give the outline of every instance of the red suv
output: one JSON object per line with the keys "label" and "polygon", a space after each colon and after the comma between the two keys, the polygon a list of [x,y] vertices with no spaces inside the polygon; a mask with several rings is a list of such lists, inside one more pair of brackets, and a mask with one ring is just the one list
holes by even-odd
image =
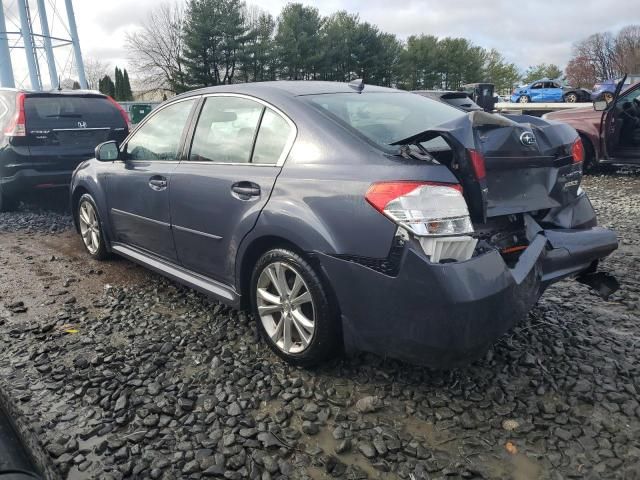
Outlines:
{"label": "red suv", "polygon": [[564,122],[574,127],[581,136],[585,150],[585,171],[593,171],[604,165],[640,165],[640,82],[630,86],[620,93],[624,83],[624,78],[618,86],[617,93],[612,102],[599,101],[594,103],[593,107],[573,109],[549,113],[542,117],[547,120]]}

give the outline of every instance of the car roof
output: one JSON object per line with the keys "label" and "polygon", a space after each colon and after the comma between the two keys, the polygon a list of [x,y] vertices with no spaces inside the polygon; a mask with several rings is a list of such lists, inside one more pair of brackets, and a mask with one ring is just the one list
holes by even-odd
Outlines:
{"label": "car roof", "polygon": [[107,96],[96,90],[70,89],[64,89],[60,90],[56,89],[38,91],[40,90],[34,90],[14,88],[9,88],[1,87],[0,91],[11,92],[22,92],[28,95],[51,95],[74,96],[84,96],[91,95],[105,97]]}
{"label": "car roof", "polygon": [[[184,97],[214,93],[240,93],[258,96],[272,96],[272,95],[293,97],[300,96],[339,93],[356,93],[357,91],[347,83],[340,82],[297,80],[278,80],[280,81],[257,82],[215,86],[202,88],[186,92],[173,98]],[[388,92],[407,93],[406,91],[383,87],[365,84],[363,93],[380,92]]]}

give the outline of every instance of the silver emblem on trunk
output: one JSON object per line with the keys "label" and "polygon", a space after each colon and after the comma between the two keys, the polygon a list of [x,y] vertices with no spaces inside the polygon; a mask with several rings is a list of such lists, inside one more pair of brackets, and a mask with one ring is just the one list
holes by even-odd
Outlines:
{"label": "silver emblem on trunk", "polygon": [[523,145],[527,146],[531,146],[535,144],[536,143],[536,139],[532,132],[523,132],[520,137],[520,140]]}
{"label": "silver emblem on trunk", "polygon": [[87,123],[84,121],[78,121],[77,124],[78,127],[81,128],[87,128]]}

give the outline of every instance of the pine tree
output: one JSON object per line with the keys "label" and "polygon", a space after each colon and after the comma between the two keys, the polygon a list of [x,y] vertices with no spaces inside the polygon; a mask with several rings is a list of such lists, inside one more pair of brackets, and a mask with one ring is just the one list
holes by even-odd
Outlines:
{"label": "pine tree", "polygon": [[115,86],[113,82],[109,76],[105,75],[99,82],[99,90],[100,92],[113,98],[115,97]]}
{"label": "pine tree", "polygon": [[120,101],[124,100],[123,99],[123,78],[121,70],[116,66],[115,69],[115,100]]}
{"label": "pine tree", "polygon": [[133,101],[133,93],[131,87],[129,78],[128,73],[126,69],[124,69],[123,72],[123,85],[122,89],[123,99],[125,101]]}

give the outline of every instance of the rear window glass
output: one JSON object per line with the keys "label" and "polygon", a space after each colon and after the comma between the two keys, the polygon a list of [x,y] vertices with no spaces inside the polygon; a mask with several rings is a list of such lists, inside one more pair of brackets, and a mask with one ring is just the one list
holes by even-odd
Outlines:
{"label": "rear window glass", "polygon": [[411,93],[386,93],[379,92],[359,94],[355,93],[344,93],[313,95],[306,97],[315,106],[322,109],[341,122],[353,128],[366,137],[381,146],[388,146],[396,142],[441,124],[462,117],[465,113],[451,106]]}
{"label": "rear window glass", "polygon": [[42,124],[46,123],[53,124],[62,119],[88,122],[87,126],[109,126],[114,124],[121,126],[124,122],[118,109],[106,98],[65,96],[34,97],[26,97],[25,102],[25,111],[27,122]]}

